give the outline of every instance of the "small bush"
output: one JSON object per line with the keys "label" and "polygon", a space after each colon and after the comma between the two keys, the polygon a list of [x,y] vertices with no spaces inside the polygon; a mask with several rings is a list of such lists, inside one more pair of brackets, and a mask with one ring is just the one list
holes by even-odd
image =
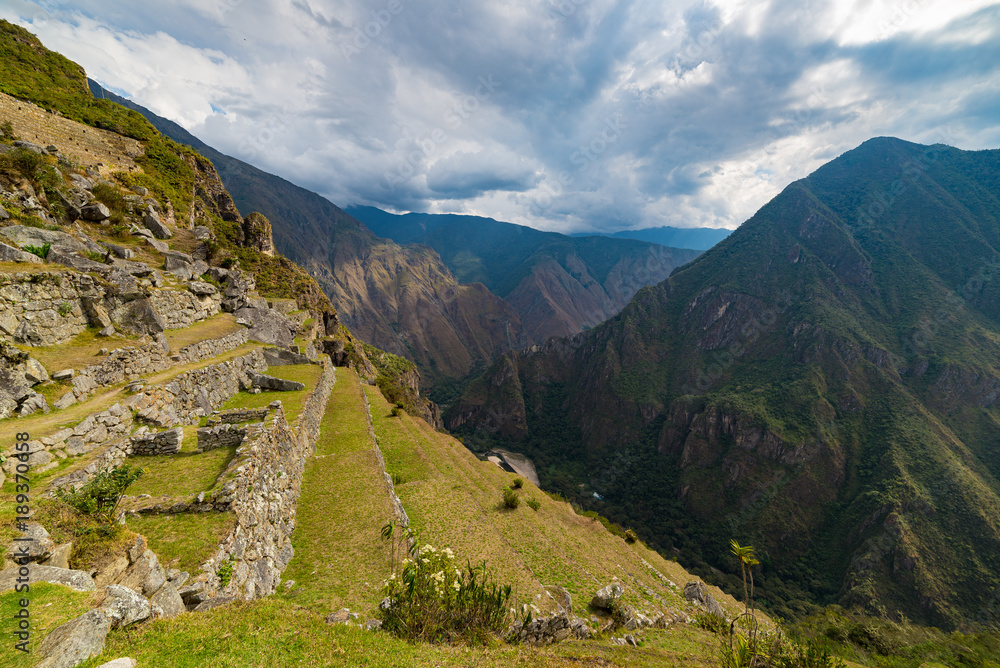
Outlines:
{"label": "small bush", "polygon": [[394,406],[391,410],[391,416],[394,417],[398,417],[403,411],[404,410],[397,406]]}
{"label": "small bush", "polygon": [[129,228],[123,221],[119,223],[112,223],[108,231],[110,236],[118,240],[127,240],[131,236]]}
{"label": "small bush", "polygon": [[38,247],[30,245],[23,247],[25,251],[33,254],[45,260],[51,248],[51,243],[45,243],[42,247]]}
{"label": "small bush", "polygon": [[506,630],[510,621],[511,586],[494,583],[484,564],[477,566],[467,565],[464,569],[456,566],[454,553],[450,549],[438,550],[430,545],[411,548],[410,555],[383,585],[383,603],[379,608],[378,614],[385,630],[401,638],[434,642],[448,642],[463,640],[469,643],[485,644],[492,638]]}
{"label": "small bush", "polygon": [[69,492],[61,488],[56,490],[56,495],[59,499],[83,514],[99,517],[108,525],[117,526],[116,515],[117,508],[125,491],[145,472],[142,468],[128,464],[123,465],[99,472],[80,488]]}
{"label": "small bush", "polygon": [[526,502],[529,507],[534,511],[538,511],[541,505],[540,501],[534,498],[529,498]]}
{"label": "small bush", "polygon": [[103,182],[95,185],[92,191],[95,199],[108,207],[111,212],[123,213],[127,207],[127,203],[120,189],[112,185]]}
{"label": "small bush", "polygon": [[86,257],[93,261],[103,263],[107,263],[107,254],[93,251],[85,251]]}
{"label": "small bush", "polygon": [[391,478],[394,485],[400,485],[405,483],[406,479],[401,474],[397,473],[392,473]]}
{"label": "small bush", "polygon": [[68,302],[64,302],[58,306],[57,311],[60,316],[66,317],[72,313],[72,305]]}
{"label": "small bush", "polygon": [[521,477],[516,477],[512,482],[511,487],[514,489],[520,489],[523,487],[524,481]]}
{"label": "small bush", "polygon": [[8,120],[0,124],[0,139],[9,140],[14,140],[17,138],[11,122]]}
{"label": "small bush", "polygon": [[635,543],[638,539],[637,534],[631,529],[627,529],[624,534],[624,538],[625,542],[630,544]]}
{"label": "small bush", "polygon": [[516,491],[508,486],[503,489],[502,506],[507,509],[516,509],[520,503],[520,498]]}
{"label": "small bush", "polygon": [[220,579],[221,585],[223,587],[227,586],[231,580],[234,568],[234,562],[231,554],[230,558],[225,562],[220,565],[216,572]]}

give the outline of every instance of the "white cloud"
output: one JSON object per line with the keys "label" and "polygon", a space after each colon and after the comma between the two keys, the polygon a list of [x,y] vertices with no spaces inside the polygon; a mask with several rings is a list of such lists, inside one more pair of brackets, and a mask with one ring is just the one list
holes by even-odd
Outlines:
{"label": "white cloud", "polygon": [[996,46],[1000,12],[985,0],[829,0],[825,2],[712,0],[573,0],[496,3],[444,0],[428,5],[404,0],[78,0],[73,6],[0,0],[0,16],[20,20],[50,47],[85,65],[90,75],[182,125],[217,148],[324,194],[337,204],[366,203],[402,210],[477,213],[547,229],[564,230],[672,225],[736,226],[789,183],[874,135],[894,135],[917,142],[950,137],[964,148],[992,148],[999,139],[1000,60]]}

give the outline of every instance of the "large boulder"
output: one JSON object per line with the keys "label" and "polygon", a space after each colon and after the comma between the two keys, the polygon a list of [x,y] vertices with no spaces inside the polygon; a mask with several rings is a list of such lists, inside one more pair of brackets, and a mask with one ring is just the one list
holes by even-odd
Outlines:
{"label": "large boulder", "polygon": [[43,247],[47,243],[53,246],[64,246],[81,253],[86,250],[85,246],[67,233],[19,225],[0,228],[0,234],[18,247],[23,248],[27,246]]}
{"label": "large boulder", "polygon": [[308,364],[313,362],[310,358],[306,356],[286,349],[276,348],[265,348],[263,352],[266,362],[269,367],[274,366]]}
{"label": "large boulder", "polygon": [[[59,568],[36,564],[32,564],[26,567],[29,568],[31,582],[47,582],[66,586],[77,591],[96,591],[96,584],[88,572]],[[15,565],[0,572],[0,593],[14,589],[18,579],[20,566]]]}
{"label": "large boulder", "polygon": [[109,314],[116,327],[120,330],[137,334],[153,334],[166,330],[166,323],[148,298],[142,298],[129,301],[113,309]]}
{"label": "large boulder", "polygon": [[725,619],[726,615],[725,611],[709,592],[705,584],[700,581],[689,581],[684,588],[684,596],[686,600],[691,601],[703,607],[708,614],[720,617]]}
{"label": "large boulder", "polygon": [[611,610],[617,600],[623,596],[624,592],[624,586],[618,582],[613,582],[596,592],[591,602],[592,607],[603,610]]}
{"label": "large boulder", "polygon": [[155,237],[162,240],[169,239],[173,236],[172,232],[165,224],[160,221],[159,216],[153,207],[148,207],[143,216],[143,225],[152,232]]}
{"label": "large boulder", "polygon": [[172,618],[186,611],[185,604],[174,584],[168,581],[151,597],[150,603],[159,607],[159,616],[166,618]]}
{"label": "large boulder", "polygon": [[287,347],[293,344],[297,326],[290,320],[270,309],[263,308],[244,307],[234,312],[238,322],[250,327],[250,338],[263,343],[283,347]]}
{"label": "large boulder", "polygon": [[250,377],[254,387],[257,387],[263,390],[280,391],[293,391],[305,389],[305,385],[299,382],[277,378],[268,375],[252,372],[249,373]]}
{"label": "large boulder", "polygon": [[34,254],[13,247],[6,244],[0,243],[0,261],[9,262],[23,262],[33,264],[40,264],[43,262],[41,258]]}
{"label": "large boulder", "polygon": [[46,258],[50,262],[61,264],[77,271],[86,272],[106,272],[110,269],[108,265],[100,262],[95,261],[81,255],[70,246],[60,244],[51,247]]}
{"label": "large boulder", "polygon": [[99,610],[91,610],[53,630],[42,642],[39,648],[39,654],[43,659],[36,668],[71,668],[96,655],[103,651],[106,636],[111,627],[111,622],[105,613]]}
{"label": "large boulder", "polygon": [[275,255],[275,248],[273,240],[271,223],[264,215],[257,212],[252,212],[243,220],[244,246],[255,249],[266,255],[271,256]]}
{"label": "large boulder", "polygon": [[48,559],[53,555],[56,545],[42,525],[33,522],[28,524],[26,530],[12,542],[6,554],[7,558],[15,563],[22,564],[30,562],[40,562]]}
{"label": "large boulder", "polygon": [[100,222],[105,220],[111,217],[111,212],[107,206],[100,202],[96,202],[80,208],[80,217],[87,221]]}
{"label": "large boulder", "polygon": [[150,601],[133,590],[121,585],[113,584],[105,587],[106,597],[100,608],[110,620],[111,628],[119,628],[149,618],[151,613]]}
{"label": "large boulder", "polygon": [[238,270],[230,270],[225,276],[226,281],[221,304],[221,308],[228,312],[234,312],[248,306],[251,293],[255,290],[254,278],[245,272]]}

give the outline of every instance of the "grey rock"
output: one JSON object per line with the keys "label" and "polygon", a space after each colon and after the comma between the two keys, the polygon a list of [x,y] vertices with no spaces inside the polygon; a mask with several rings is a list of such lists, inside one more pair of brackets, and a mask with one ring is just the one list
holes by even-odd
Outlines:
{"label": "grey rock", "polygon": [[69,180],[73,183],[75,187],[81,188],[85,190],[92,190],[95,184],[92,180],[85,177],[79,174],[74,173],[69,175]]}
{"label": "grey rock", "polygon": [[[6,244],[0,243],[0,261],[9,262],[24,262],[32,264],[42,264],[43,260],[35,254],[12,247]],[[0,219],[4,219],[1,214]]]}
{"label": "grey rock", "polygon": [[43,565],[51,566],[56,568],[69,569],[69,559],[72,553],[73,543],[65,543],[55,547],[51,557],[45,561]]}
{"label": "grey rock", "polygon": [[203,226],[197,226],[193,228],[193,234],[195,238],[204,241],[213,238],[213,234],[210,228]]}
{"label": "grey rock", "polygon": [[74,369],[64,369],[54,372],[51,376],[53,380],[68,380],[73,378],[75,374]]}
{"label": "grey rock", "polygon": [[132,191],[137,194],[140,198],[144,198],[149,196],[149,189],[141,186],[133,186]]}
{"label": "grey rock", "polygon": [[116,257],[125,260],[129,260],[134,257],[134,251],[130,249],[120,245],[107,242],[100,242],[103,247],[110,253]]}
{"label": "grey rock", "polygon": [[216,596],[200,603],[194,608],[194,612],[202,612],[226,605],[232,603],[237,600],[235,596]]}
{"label": "grey rock", "polygon": [[26,380],[34,385],[49,380],[49,375],[43,365],[36,359],[29,357],[25,362],[24,376]]}
{"label": "grey rock", "polygon": [[4,207],[0,206],[0,220],[8,220],[10,217],[10,215]]}
{"label": "grey rock", "polygon": [[39,648],[39,653],[43,658],[36,668],[70,668],[103,651],[105,640],[112,623],[101,610],[91,610],[53,630],[42,642]]}
{"label": "grey rock", "polygon": [[134,277],[147,277],[155,270],[147,264],[141,262],[137,262],[121,259],[116,259],[112,261],[112,266]]}
{"label": "grey rock", "polygon": [[73,391],[68,391],[60,398],[53,402],[53,408],[62,410],[78,402]]}
{"label": "grey rock", "polygon": [[117,584],[112,584],[105,587],[106,597],[100,608],[110,620],[111,628],[119,628],[149,618],[150,614],[150,601],[131,589]]}
{"label": "grey rock", "polygon": [[0,228],[0,234],[17,246],[23,248],[28,245],[42,247],[47,243],[53,246],[63,246],[81,252],[86,250],[84,245],[65,232],[49,230],[19,225],[14,225]]}
{"label": "grey rock", "polygon": [[113,326],[109,326],[99,331],[98,335],[105,337],[109,337],[115,334],[117,332]]}
{"label": "grey rock", "polygon": [[96,668],[137,668],[137,664],[136,660],[129,657],[123,657],[104,663]]}
{"label": "grey rock", "polygon": [[164,252],[164,269],[171,272],[184,268],[193,264],[194,260],[191,255],[178,251],[168,250]]}
{"label": "grey rock", "polygon": [[188,290],[194,294],[199,296],[216,294],[218,292],[217,288],[209,283],[198,281],[192,281],[187,284]]}
{"label": "grey rock", "polygon": [[110,292],[125,301],[130,301],[143,298],[148,296],[146,291],[132,274],[124,268],[115,266],[108,275],[107,279],[112,289]]}
{"label": "grey rock", "polygon": [[616,581],[596,592],[591,602],[591,606],[598,609],[610,610],[615,602],[624,594],[624,586]]}
{"label": "grey rock", "polygon": [[47,150],[38,145],[26,140],[17,140],[13,142],[13,146],[20,148],[42,155],[48,155],[49,153]]}
{"label": "grey rock", "polygon": [[705,584],[700,581],[689,581],[684,588],[684,595],[685,599],[696,603],[702,606],[708,614],[720,617],[726,619],[725,611],[709,592]]}
{"label": "grey rock", "polygon": [[196,605],[209,599],[206,588],[204,581],[196,581],[179,588],[178,592],[186,606]]}
{"label": "grey rock", "polygon": [[19,564],[31,562],[42,562],[52,557],[55,549],[55,543],[41,524],[32,522],[27,525],[27,529],[13,541],[6,554],[7,558]]}
{"label": "grey rock", "polygon": [[234,312],[247,306],[250,294],[255,288],[254,278],[245,272],[237,270],[231,270],[226,277],[226,282],[223,294],[223,299],[221,303],[221,308],[228,312]]}
{"label": "grey rock", "polygon": [[78,252],[67,246],[59,245],[51,247],[46,258],[49,262],[61,264],[75,270],[83,272],[105,272],[109,270],[109,266],[103,263],[94,261],[82,256]]}
{"label": "grey rock", "polygon": [[294,343],[294,336],[297,330],[296,325],[276,312],[269,309],[251,308],[241,308],[233,313],[237,318],[250,323],[250,338],[263,343],[286,348]]}
{"label": "grey rock", "polygon": [[80,217],[87,221],[100,222],[111,217],[111,213],[107,206],[100,202],[96,202],[80,208]]}
{"label": "grey rock", "polygon": [[40,411],[46,413],[51,411],[44,396],[40,394],[35,394],[25,399],[18,407],[16,411],[18,415],[25,416],[33,414]]}
{"label": "grey rock", "polygon": [[[78,591],[96,591],[96,586],[90,574],[82,571],[58,568],[50,566],[35,564],[27,565],[30,582],[46,582],[63,585]],[[0,593],[14,588],[18,578],[20,566],[13,566],[0,572]]]}
{"label": "grey rock", "polygon": [[306,364],[313,363],[309,357],[291,351],[286,349],[274,348],[264,348],[263,353],[266,361],[269,367],[274,366]]}
{"label": "grey rock", "polygon": [[152,604],[159,606],[160,610],[159,616],[166,618],[172,618],[186,611],[185,605],[175,585],[168,581],[154,594],[150,600]]}
{"label": "grey rock", "polygon": [[227,281],[230,271],[222,267],[211,267],[206,273],[215,280],[219,282],[219,283],[223,283]]}
{"label": "grey rock", "polygon": [[302,383],[273,377],[268,375],[251,372],[250,377],[254,387],[257,387],[263,390],[280,391],[293,391],[305,389],[305,385]]}
{"label": "grey rock", "polygon": [[143,217],[143,225],[152,232],[155,237],[162,240],[172,238],[173,234],[171,230],[166,225],[161,222],[157,213],[152,207],[148,207]]}
{"label": "grey rock", "polygon": [[157,240],[153,238],[146,237],[146,243],[153,248],[159,252],[164,253],[169,252],[169,245],[162,241]]}

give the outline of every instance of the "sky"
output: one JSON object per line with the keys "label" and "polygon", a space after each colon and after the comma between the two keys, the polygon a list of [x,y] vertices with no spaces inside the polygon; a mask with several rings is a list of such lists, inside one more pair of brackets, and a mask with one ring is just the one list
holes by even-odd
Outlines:
{"label": "sky", "polygon": [[37,33],[45,45],[81,64],[98,83],[180,124],[216,149],[322,194],[339,206],[366,204],[397,212],[466,213],[562,232],[609,231],[658,226],[735,228],[786,186],[869,138],[888,135],[926,144],[942,143],[970,150],[1000,148],[1000,4],[975,0],[724,0],[712,1],[464,0],[0,0],[0,16]]}

